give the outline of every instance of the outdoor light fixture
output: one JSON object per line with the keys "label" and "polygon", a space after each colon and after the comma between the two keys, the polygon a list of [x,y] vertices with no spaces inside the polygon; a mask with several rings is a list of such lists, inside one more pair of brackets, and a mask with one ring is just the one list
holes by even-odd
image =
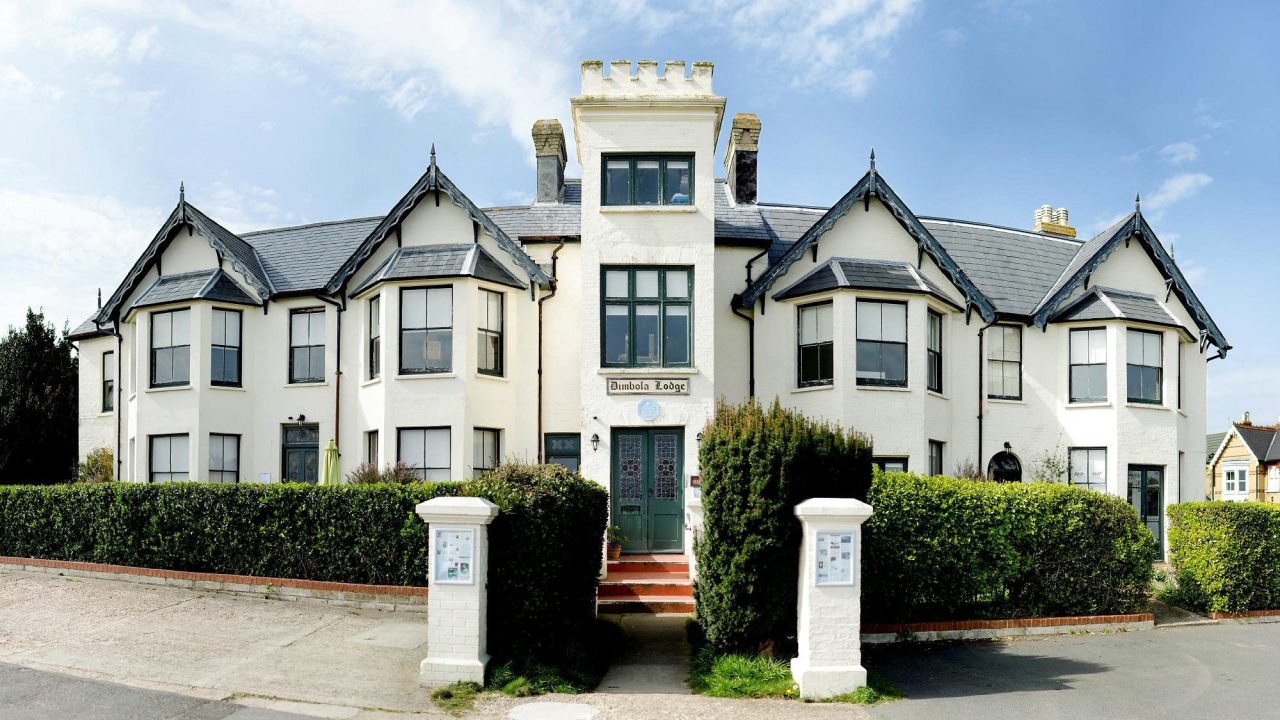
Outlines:
{"label": "outdoor light fixture", "polygon": [[700,432],[696,434],[696,441],[699,446],[703,440],[703,434],[704,433]]}
{"label": "outdoor light fixture", "polygon": [[1011,446],[1010,442],[1007,441],[1003,443],[1004,450],[1008,451],[1011,450]]}
{"label": "outdoor light fixture", "polygon": [[599,435],[594,432],[590,439],[591,444],[593,451],[597,451],[600,440]]}

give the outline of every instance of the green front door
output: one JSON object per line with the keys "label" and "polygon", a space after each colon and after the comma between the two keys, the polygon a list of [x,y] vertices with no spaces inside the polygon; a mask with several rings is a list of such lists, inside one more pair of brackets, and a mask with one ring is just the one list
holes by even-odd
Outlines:
{"label": "green front door", "polygon": [[1158,557],[1163,558],[1162,534],[1163,516],[1163,468],[1158,466],[1129,465],[1128,480],[1130,501],[1140,519],[1153,534],[1157,545]]}
{"label": "green front door", "polygon": [[611,489],[613,521],[628,539],[622,546],[625,553],[678,553],[683,551],[683,499],[682,495],[683,459],[683,428],[666,428],[662,429],[619,429],[614,431],[612,446],[612,484]]}

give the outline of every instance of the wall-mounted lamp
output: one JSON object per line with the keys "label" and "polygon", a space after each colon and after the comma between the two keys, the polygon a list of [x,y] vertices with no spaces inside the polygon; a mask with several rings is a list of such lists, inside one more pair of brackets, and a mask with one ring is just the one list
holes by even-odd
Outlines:
{"label": "wall-mounted lamp", "polygon": [[296,421],[297,423],[301,423],[305,422],[306,418],[305,414],[299,413],[295,419],[292,415],[287,419],[291,421]]}
{"label": "wall-mounted lamp", "polygon": [[600,437],[597,433],[593,433],[590,439],[591,444],[593,452],[597,450],[600,441]]}
{"label": "wall-mounted lamp", "polygon": [[696,441],[699,446],[703,440],[704,436],[702,432],[698,432],[696,436]]}
{"label": "wall-mounted lamp", "polygon": [[1010,442],[1006,441],[1003,445],[1005,451],[1009,451],[1011,450],[1011,446]]}

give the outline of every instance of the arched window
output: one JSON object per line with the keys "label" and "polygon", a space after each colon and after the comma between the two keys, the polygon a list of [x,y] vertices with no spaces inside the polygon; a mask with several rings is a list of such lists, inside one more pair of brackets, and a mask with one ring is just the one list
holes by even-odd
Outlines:
{"label": "arched window", "polygon": [[987,476],[997,482],[1022,482],[1022,466],[1017,456],[1008,450],[995,454],[991,459],[987,468]]}

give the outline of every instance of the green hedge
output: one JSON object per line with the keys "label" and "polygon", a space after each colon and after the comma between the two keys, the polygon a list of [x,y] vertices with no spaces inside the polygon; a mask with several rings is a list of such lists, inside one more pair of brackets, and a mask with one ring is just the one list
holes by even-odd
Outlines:
{"label": "green hedge", "polygon": [[423,585],[427,576],[427,527],[413,512],[416,504],[436,496],[459,493],[459,483],[322,487],[299,484],[112,483],[0,487],[0,555],[92,562],[167,569],[374,584]]}
{"label": "green hedge", "polygon": [[863,615],[866,622],[926,621],[959,618],[1060,616],[1135,612],[1145,608],[1155,554],[1155,540],[1123,498],[1092,491],[1047,483],[992,483],[898,473],[876,474],[868,499],[875,511],[864,526]]}
{"label": "green hedge", "polygon": [[871,474],[871,445],[867,437],[814,421],[775,405],[766,410],[755,400],[739,406],[721,404],[703,434],[699,455],[705,516],[703,534],[694,542],[699,576],[695,585],[696,617],[711,644],[721,651],[755,651],[767,649],[783,655],[795,647],[797,586],[800,527],[793,506],[811,497],[865,497]]}
{"label": "green hedge", "polygon": [[1183,601],[1199,610],[1229,612],[1280,608],[1280,507],[1254,502],[1231,502],[1215,501],[1182,503],[1168,508],[1170,523],[1168,535],[1170,561],[1175,571],[1178,594]]}
{"label": "green hedge", "polygon": [[490,526],[490,571],[488,581],[489,652],[496,657],[523,658],[554,664],[572,664],[575,656],[587,653],[595,615],[597,583],[603,562],[603,543],[608,515],[608,494],[604,487],[556,465],[505,464],[466,486],[464,494],[486,498],[499,506],[500,512]]}

